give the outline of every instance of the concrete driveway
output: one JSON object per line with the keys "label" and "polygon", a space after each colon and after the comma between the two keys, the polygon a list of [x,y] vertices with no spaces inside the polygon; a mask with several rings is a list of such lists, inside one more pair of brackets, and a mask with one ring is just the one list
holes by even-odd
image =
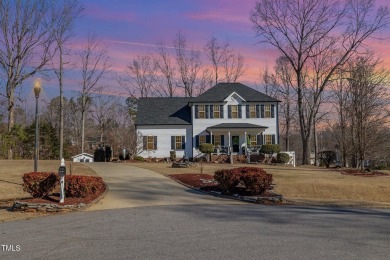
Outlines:
{"label": "concrete driveway", "polygon": [[196,204],[241,204],[242,202],[226,199],[210,196],[185,187],[164,176],[152,171],[135,167],[128,164],[112,163],[92,163],[87,165],[92,168],[98,175],[102,177],[108,186],[109,190],[105,197],[98,203],[92,206],[87,210],[97,210],[123,208],[146,206]]}

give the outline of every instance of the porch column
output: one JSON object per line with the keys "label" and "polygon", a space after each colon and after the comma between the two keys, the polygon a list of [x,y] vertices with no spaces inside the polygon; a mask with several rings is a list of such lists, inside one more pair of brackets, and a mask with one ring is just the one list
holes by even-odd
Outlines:
{"label": "porch column", "polygon": [[245,130],[244,134],[245,138],[245,144],[244,148],[245,146],[245,151],[247,158],[247,163],[250,163],[250,155],[247,148],[248,148],[247,132]]}
{"label": "porch column", "polygon": [[233,164],[233,157],[231,149],[231,134],[229,130],[228,133],[228,152],[230,156],[230,163]]}
{"label": "porch column", "polygon": [[213,144],[212,138],[213,134],[211,130],[210,135],[210,143]]}

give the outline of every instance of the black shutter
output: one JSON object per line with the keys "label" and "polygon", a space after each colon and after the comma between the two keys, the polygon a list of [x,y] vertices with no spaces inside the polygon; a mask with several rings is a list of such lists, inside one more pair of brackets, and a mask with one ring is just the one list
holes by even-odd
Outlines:
{"label": "black shutter", "polygon": [[209,118],[209,105],[205,105],[205,111],[206,115],[205,118]]}
{"label": "black shutter", "polygon": [[198,111],[198,105],[195,105],[195,118],[199,118]]}
{"label": "black shutter", "polygon": [[263,145],[263,134],[262,133],[258,135],[257,136],[257,145]]}
{"label": "black shutter", "polygon": [[224,135],[221,135],[221,146],[224,146],[225,145],[224,140]]}
{"label": "black shutter", "polygon": [[223,105],[220,105],[220,118],[224,118],[224,116]]}
{"label": "black shutter", "polygon": [[171,136],[171,150],[175,150],[175,136]]}
{"label": "black shutter", "polygon": [[271,118],[275,118],[275,105],[271,105]]}
{"label": "black shutter", "polygon": [[195,147],[198,148],[199,148],[199,135],[196,135],[195,138]]}
{"label": "black shutter", "polygon": [[214,144],[215,142],[215,135],[212,135],[212,142],[210,143]]}
{"label": "black shutter", "polygon": [[184,151],[185,147],[185,136],[182,136],[182,148]]}
{"label": "black shutter", "polygon": [[276,144],[276,137],[274,133],[272,136],[272,144]]}
{"label": "black shutter", "polygon": [[206,143],[210,143],[210,135],[206,135]]}
{"label": "black shutter", "polygon": [[147,136],[143,136],[143,150],[147,150]]}
{"label": "black shutter", "polygon": [[214,118],[214,106],[212,105],[210,105],[210,118]]}
{"label": "black shutter", "polygon": [[232,115],[231,110],[231,105],[228,105],[228,118],[232,118],[232,116],[231,113]]}
{"label": "black shutter", "polygon": [[157,150],[157,136],[154,136],[154,150]]}
{"label": "black shutter", "polygon": [[259,106],[261,107],[261,118],[264,118],[264,105]]}
{"label": "black shutter", "polygon": [[260,105],[256,105],[256,117],[259,118],[260,118]]}
{"label": "black shutter", "polygon": [[242,118],[242,105],[238,105],[238,118]]}
{"label": "black shutter", "polygon": [[246,118],[250,118],[250,109],[249,105],[246,105]]}

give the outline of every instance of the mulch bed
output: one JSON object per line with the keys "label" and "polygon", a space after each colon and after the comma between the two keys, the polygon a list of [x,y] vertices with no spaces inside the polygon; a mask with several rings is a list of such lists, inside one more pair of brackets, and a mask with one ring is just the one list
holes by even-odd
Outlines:
{"label": "mulch bed", "polygon": [[[167,176],[176,181],[192,188],[197,189],[204,191],[211,192],[221,192],[217,182],[215,181],[213,176],[208,174],[193,174],[190,173],[186,174],[172,174]],[[252,196],[246,191],[245,187],[237,187],[236,193],[242,196]],[[280,195],[268,191],[258,196],[265,197],[276,197]]]}
{"label": "mulch bed", "polygon": [[369,177],[385,176],[389,176],[389,174],[377,171],[371,172],[362,172],[361,170],[357,169],[342,169],[344,170],[340,170],[339,172],[344,175],[350,175],[354,176]]}

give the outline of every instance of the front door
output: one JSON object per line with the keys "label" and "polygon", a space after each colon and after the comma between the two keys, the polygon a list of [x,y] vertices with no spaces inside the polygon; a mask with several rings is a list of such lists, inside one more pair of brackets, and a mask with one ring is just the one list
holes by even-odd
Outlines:
{"label": "front door", "polygon": [[233,153],[238,153],[239,151],[239,136],[232,136],[232,143]]}

